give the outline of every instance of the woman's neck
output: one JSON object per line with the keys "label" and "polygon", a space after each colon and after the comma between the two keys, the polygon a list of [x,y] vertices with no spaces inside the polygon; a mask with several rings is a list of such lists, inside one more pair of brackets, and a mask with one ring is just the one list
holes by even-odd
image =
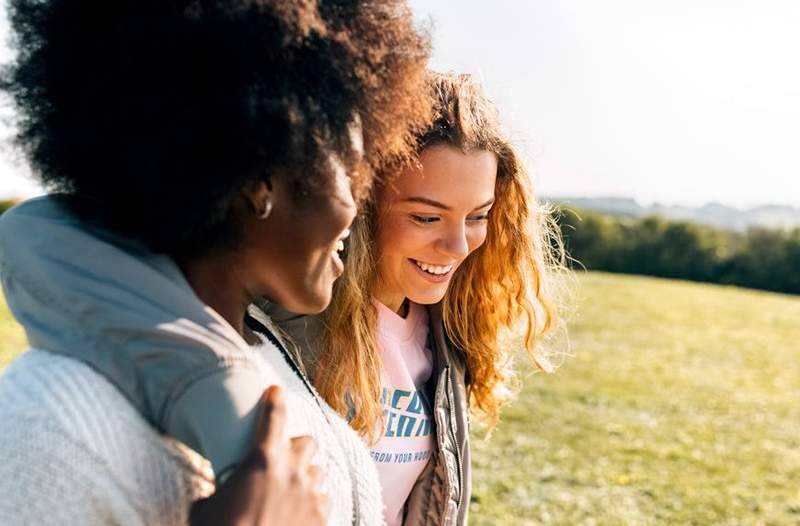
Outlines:
{"label": "woman's neck", "polygon": [[198,257],[179,263],[180,267],[193,290],[200,300],[213,309],[221,316],[241,335],[245,337],[250,333],[245,329],[244,321],[246,310],[253,299],[242,276],[238,275],[235,269],[240,268],[231,256],[217,253]]}
{"label": "woman's neck", "polygon": [[407,299],[404,295],[400,294],[383,293],[379,290],[376,290],[373,295],[375,299],[400,316],[404,318],[407,316],[408,310],[408,304]]}

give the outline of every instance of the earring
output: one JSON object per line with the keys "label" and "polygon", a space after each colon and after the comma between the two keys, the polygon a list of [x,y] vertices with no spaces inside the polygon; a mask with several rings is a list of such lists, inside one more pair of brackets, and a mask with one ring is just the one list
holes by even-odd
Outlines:
{"label": "earring", "polygon": [[273,205],[271,200],[267,200],[265,203],[264,208],[262,211],[260,211],[258,215],[259,219],[265,219],[270,215],[272,208]]}

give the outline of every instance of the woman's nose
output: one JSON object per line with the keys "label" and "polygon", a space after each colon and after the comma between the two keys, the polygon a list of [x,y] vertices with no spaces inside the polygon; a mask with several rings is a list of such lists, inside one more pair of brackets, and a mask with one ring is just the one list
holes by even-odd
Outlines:
{"label": "woman's nose", "polygon": [[461,224],[450,227],[439,240],[439,248],[441,252],[454,259],[464,259],[469,253],[469,248],[465,226],[462,222]]}

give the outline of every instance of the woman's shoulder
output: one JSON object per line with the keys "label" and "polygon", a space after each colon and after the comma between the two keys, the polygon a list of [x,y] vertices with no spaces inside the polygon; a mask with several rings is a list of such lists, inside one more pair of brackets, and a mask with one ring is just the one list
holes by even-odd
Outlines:
{"label": "woman's shoulder", "polygon": [[272,334],[278,337],[284,346],[294,352],[293,354],[306,374],[311,378],[315,374],[324,326],[322,315],[307,315],[291,313],[274,303],[267,301],[261,301],[251,305],[248,309],[248,314]]}
{"label": "woman's shoulder", "polygon": [[19,413],[45,413],[54,412],[59,408],[64,409],[60,413],[63,417],[57,416],[56,421],[65,425],[74,423],[75,414],[84,414],[83,408],[91,416],[90,410],[96,409],[100,406],[125,412],[126,406],[123,395],[116,391],[106,378],[78,359],[59,354],[33,348],[22,353],[9,365],[0,377],[0,411]]}
{"label": "woman's shoulder", "polygon": [[[284,381],[286,392],[287,413],[293,415],[285,422],[288,436],[310,435],[316,438],[320,454],[320,465],[326,473],[325,489],[333,501],[337,525],[350,516],[351,512],[348,508],[353,496],[357,495],[358,506],[357,511],[363,524],[379,524],[382,513],[382,508],[377,471],[362,440],[343,418],[333,410],[315,390],[301,364],[296,363],[294,354],[288,357],[293,341],[287,341],[282,331],[284,318],[272,318],[263,311],[250,307],[249,312],[260,324],[256,331],[264,340],[264,345],[256,349]],[[277,344],[271,342],[272,337],[277,339]],[[313,315],[303,318],[314,319]]]}
{"label": "woman's shoulder", "polygon": [[[0,427],[0,484],[3,488],[0,504],[0,516],[18,517],[24,508],[27,519],[46,517],[54,509],[63,509],[67,523],[71,512],[74,519],[87,524],[108,522],[181,524],[192,502],[213,492],[213,477],[207,461],[190,449],[160,434],[147,423],[125,397],[99,373],[76,359],[32,348],[11,363],[0,378],[0,420],[7,424]],[[41,509],[23,502],[31,499],[43,505]]]}
{"label": "woman's shoulder", "polygon": [[[31,435],[34,428],[47,426],[58,430],[64,438],[83,445],[104,458],[103,450],[130,448],[129,454],[141,452],[158,460],[162,457],[176,463],[176,467],[188,469],[204,476],[211,474],[206,461],[195,452],[162,434],[150,425],[120,391],[101,374],[77,359],[37,349],[29,349],[10,364],[0,377],[0,420],[8,422],[25,422]],[[5,430],[26,426],[1,426]]]}

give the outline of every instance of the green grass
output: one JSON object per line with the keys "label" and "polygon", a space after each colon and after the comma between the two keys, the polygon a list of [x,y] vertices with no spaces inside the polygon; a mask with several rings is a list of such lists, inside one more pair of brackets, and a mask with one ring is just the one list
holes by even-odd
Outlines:
{"label": "green grass", "polygon": [[[475,436],[471,524],[635,525],[639,524],[800,525],[800,298],[732,288],[627,276],[592,273],[580,277],[578,310],[568,329],[573,354],[554,375],[527,375],[519,399],[504,412],[502,422],[488,443]],[[0,307],[0,367],[24,346],[24,336]]]}
{"label": "green grass", "polygon": [[528,375],[519,398],[506,412],[490,443],[475,440],[474,498],[471,510],[473,524],[530,524],[591,525],[653,524],[800,525],[800,298],[732,288],[636,277],[591,273],[580,278],[578,312],[569,327],[573,358],[567,360],[554,376]]}
{"label": "green grass", "polygon": [[19,352],[25,348],[26,340],[23,330],[15,321],[8,310],[6,306],[2,292],[0,292],[0,370],[2,370]]}

